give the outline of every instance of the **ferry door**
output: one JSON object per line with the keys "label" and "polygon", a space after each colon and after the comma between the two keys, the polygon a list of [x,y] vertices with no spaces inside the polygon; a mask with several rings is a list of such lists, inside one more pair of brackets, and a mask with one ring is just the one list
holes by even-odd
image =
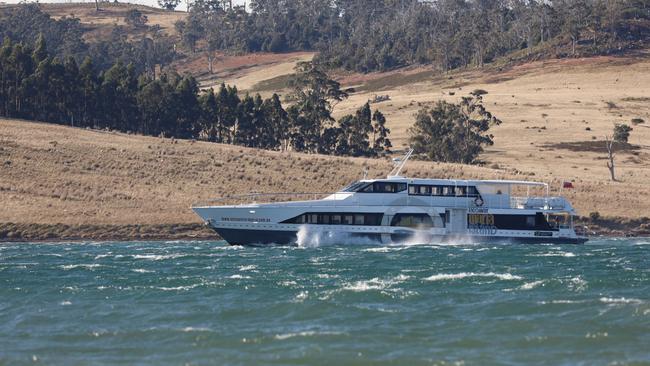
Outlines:
{"label": "ferry door", "polygon": [[455,208],[446,210],[446,217],[448,217],[447,221],[448,231],[452,233],[466,233],[467,229],[467,209],[459,209]]}

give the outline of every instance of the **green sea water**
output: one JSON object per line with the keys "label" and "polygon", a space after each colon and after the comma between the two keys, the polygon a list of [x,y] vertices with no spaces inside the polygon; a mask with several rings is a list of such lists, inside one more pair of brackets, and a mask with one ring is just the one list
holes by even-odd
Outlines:
{"label": "green sea water", "polygon": [[601,365],[650,364],[650,239],[597,239],[582,245],[412,245],[408,246],[346,245],[253,248],[228,246],[224,242],[18,243],[0,244],[0,365],[348,365],[519,365]]}

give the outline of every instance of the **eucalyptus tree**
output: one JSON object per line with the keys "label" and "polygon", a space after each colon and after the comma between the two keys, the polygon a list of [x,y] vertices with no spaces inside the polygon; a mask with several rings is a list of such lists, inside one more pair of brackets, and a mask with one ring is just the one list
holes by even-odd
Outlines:
{"label": "eucalyptus tree", "polygon": [[321,141],[322,131],[333,123],[332,110],[335,105],[348,97],[348,93],[341,89],[340,83],[330,78],[326,72],[319,66],[311,62],[301,62],[295,68],[296,72],[290,82],[292,89],[291,99],[294,103],[290,108],[291,123],[296,133],[301,136],[295,141],[300,143],[293,146],[299,150],[305,150],[309,152],[318,152]]}

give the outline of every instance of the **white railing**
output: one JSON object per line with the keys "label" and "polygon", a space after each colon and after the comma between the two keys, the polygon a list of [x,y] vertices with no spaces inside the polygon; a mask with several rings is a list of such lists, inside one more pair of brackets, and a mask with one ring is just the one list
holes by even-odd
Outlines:
{"label": "white railing", "polygon": [[562,197],[510,197],[510,208],[525,209],[559,210],[570,209],[571,207],[566,200]]}
{"label": "white railing", "polygon": [[230,195],[219,198],[198,202],[193,204],[192,207],[221,206],[232,206],[258,204],[285,202],[298,201],[321,200],[326,197],[332,195],[332,193],[250,193],[246,194]]}

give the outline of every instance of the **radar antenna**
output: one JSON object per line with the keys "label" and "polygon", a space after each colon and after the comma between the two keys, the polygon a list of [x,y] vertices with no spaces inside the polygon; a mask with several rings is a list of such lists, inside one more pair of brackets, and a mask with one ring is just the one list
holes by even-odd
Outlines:
{"label": "radar antenna", "polygon": [[394,167],[388,175],[388,179],[395,178],[400,178],[400,173],[413,153],[414,150],[411,148],[409,148],[403,157],[399,158],[394,158],[393,161]]}

